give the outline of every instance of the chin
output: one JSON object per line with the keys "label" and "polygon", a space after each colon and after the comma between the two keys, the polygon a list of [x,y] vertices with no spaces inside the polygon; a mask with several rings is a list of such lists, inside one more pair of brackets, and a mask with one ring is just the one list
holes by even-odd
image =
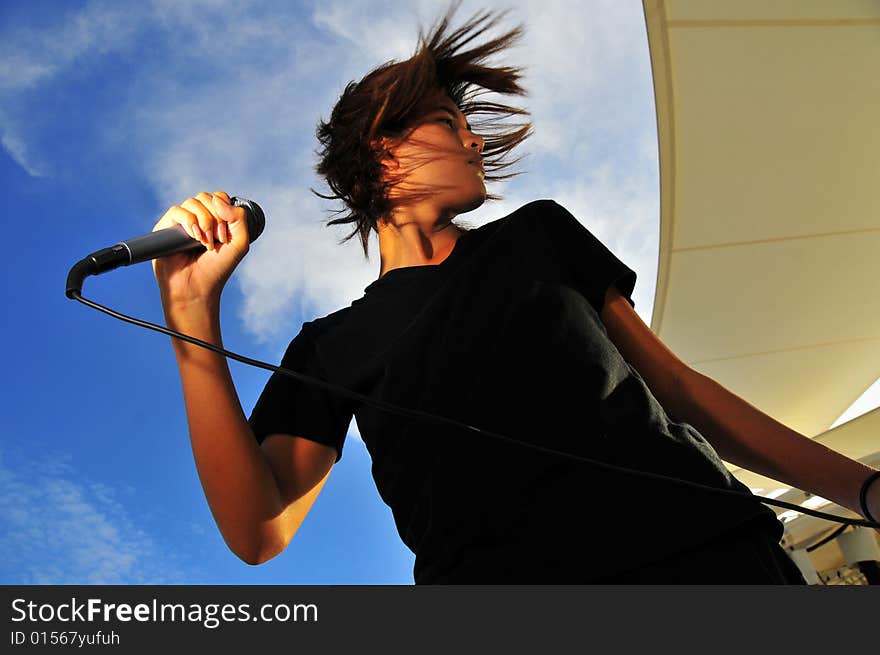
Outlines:
{"label": "chin", "polygon": [[485,187],[481,184],[479,188],[473,193],[462,199],[462,202],[459,204],[458,213],[463,213],[475,210],[481,206],[485,202],[487,194]]}
{"label": "chin", "polygon": [[457,209],[456,213],[461,214],[469,212],[474,210],[480,207],[485,201],[485,194],[474,198],[468,202],[460,205]]}

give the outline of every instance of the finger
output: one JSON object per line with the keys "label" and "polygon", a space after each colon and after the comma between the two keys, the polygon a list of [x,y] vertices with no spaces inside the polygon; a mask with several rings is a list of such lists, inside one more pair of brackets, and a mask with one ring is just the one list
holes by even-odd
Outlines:
{"label": "finger", "polygon": [[218,218],[225,221],[230,222],[237,219],[236,208],[231,205],[229,199],[224,195],[213,195],[211,198],[213,207]]}
{"label": "finger", "polygon": [[213,235],[217,242],[222,243],[228,242],[228,231],[222,217],[218,214],[220,213],[213,203],[213,195],[206,192],[201,192],[195,196],[195,199],[202,203],[209,212],[217,219],[213,231]]}
{"label": "finger", "polygon": [[155,231],[172,227],[176,224],[180,224],[192,238],[201,240],[199,235],[193,230],[198,230],[195,226],[197,220],[195,215],[178,205],[169,208],[156,224],[152,230]]}
{"label": "finger", "polygon": [[213,213],[196,198],[189,198],[182,203],[182,207],[187,210],[196,215],[198,222],[198,226],[203,236],[202,240],[208,250],[215,250],[214,239],[214,233],[217,220]]}
{"label": "finger", "polygon": [[227,223],[226,227],[229,238],[228,242],[237,242],[244,245],[249,243],[246,218],[246,213],[244,207],[235,207],[231,205],[224,195],[215,195],[213,198],[213,204],[216,210],[216,216]]}
{"label": "finger", "polygon": [[213,231],[215,219],[211,213],[200,203],[192,198],[189,198],[180,205],[191,213],[195,218],[192,228],[196,239],[204,245],[206,249],[210,250],[212,245],[212,240],[209,238]]}
{"label": "finger", "polygon": [[216,191],[211,195],[222,197],[221,198],[224,200],[228,203],[231,203],[231,198],[225,191],[220,190]]}

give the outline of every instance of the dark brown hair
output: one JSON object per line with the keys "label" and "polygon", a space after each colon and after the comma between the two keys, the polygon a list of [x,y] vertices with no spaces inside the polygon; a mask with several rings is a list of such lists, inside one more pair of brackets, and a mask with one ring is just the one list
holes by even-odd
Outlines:
{"label": "dark brown hair", "polygon": [[[504,156],[531,134],[531,123],[514,124],[512,131],[501,118],[529,114],[526,110],[492,102],[480,102],[475,99],[487,92],[516,95],[527,95],[519,84],[522,68],[484,66],[485,59],[511,45],[523,35],[521,25],[497,38],[463,52],[462,48],[499,22],[509,11],[477,13],[461,27],[448,34],[449,23],[462,0],[454,0],[444,16],[425,37],[420,26],[415,55],[404,61],[391,60],[372,70],[359,82],[349,82],[333,109],[329,122],[320,121],[315,133],[322,147],[315,153],[320,157],[315,171],[325,179],[333,193],[327,196],[310,189],[321,198],[342,201],[346,207],[331,212],[345,215],[328,221],[327,225],[354,223],[354,229],[340,244],[359,234],[366,259],[370,232],[377,231],[377,221],[389,215],[392,205],[387,193],[400,179],[383,179],[382,160],[396,144],[404,141],[425,108],[425,99],[443,90],[466,116],[485,115],[471,127],[484,138],[483,160],[486,181],[508,179],[519,173],[491,174],[507,168],[520,160],[506,161]],[[404,204],[426,197],[428,192],[410,194],[395,203]],[[487,193],[486,199],[499,200],[503,197]]]}

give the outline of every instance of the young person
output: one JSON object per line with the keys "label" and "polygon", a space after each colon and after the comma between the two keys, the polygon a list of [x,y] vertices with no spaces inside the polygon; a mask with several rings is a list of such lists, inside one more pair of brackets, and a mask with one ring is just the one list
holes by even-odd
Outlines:
{"label": "young person", "polygon": [[[527,114],[523,109],[475,100],[480,90],[520,95],[519,69],[485,66],[484,60],[519,38],[521,27],[467,51],[461,49],[500,19],[488,12],[447,33],[457,2],[406,62],[388,62],[347,87],[317,134],[323,148],[317,170],[349,212],[328,224],[352,223],[367,256],[370,233],[379,234],[380,274],[350,306],[305,323],[287,348],[281,365],[380,400],[446,417],[509,437],[502,441],[473,431],[388,413],[279,374],[272,375],[248,419],[242,412],[224,357],[174,339],[195,459],[207,500],[226,543],[242,560],[256,565],[281,553],[293,537],[341,454],[352,416],[372,457],[376,490],[391,509],[401,538],[415,554],[415,583],[804,583],[803,577],[779,545],[783,524],[725,469],[720,457],[860,511],[859,492],[872,470],[782,426],[677,359],[636,315],[631,297],[637,275],[554,200],[538,200],[473,230],[453,220],[496,197],[487,193],[485,181],[506,178],[504,157],[531,133],[528,123],[506,132],[494,119]],[[179,255],[154,261],[168,327],[220,345],[219,304],[223,285],[249,248],[244,214],[223,192],[201,193],[168,210],[155,229],[179,223],[209,248],[201,256]],[[747,494],[732,497],[603,468],[546,449]],[[868,507],[880,516],[880,486],[869,488]],[[468,119],[488,115],[477,130]]]}

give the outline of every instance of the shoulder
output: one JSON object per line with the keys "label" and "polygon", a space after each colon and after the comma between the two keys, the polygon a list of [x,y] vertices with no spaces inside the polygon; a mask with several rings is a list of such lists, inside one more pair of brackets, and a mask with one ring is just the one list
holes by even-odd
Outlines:
{"label": "shoulder", "polygon": [[572,246],[585,240],[590,243],[597,241],[595,235],[563,205],[552,199],[539,199],[523,205],[503,219],[509,223],[511,231],[517,232],[519,237],[548,242],[558,247],[560,243]]}
{"label": "shoulder", "polygon": [[511,222],[527,225],[543,230],[552,229],[566,223],[583,226],[570,211],[558,202],[552,199],[539,199],[523,205],[508,216]]}
{"label": "shoulder", "polygon": [[316,339],[344,323],[350,311],[351,307],[344,307],[329,314],[304,322],[302,325],[301,333],[305,333],[308,338]]}
{"label": "shoulder", "polygon": [[536,253],[548,248],[553,249],[572,246],[579,240],[594,238],[590,232],[561,204],[551,199],[539,199],[525,203],[506,215],[469,230],[469,238],[473,244],[483,243],[495,245],[506,250],[527,244],[529,252]]}
{"label": "shoulder", "polygon": [[303,322],[300,331],[292,338],[287,347],[284,358],[296,357],[302,357],[304,353],[314,353],[317,344],[325,340],[344,322],[350,308],[346,307],[324,316]]}
{"label": "shoulder", "polygon": [[511,220],[522,221],[527,221],[544,218],[563,214],[567,212],[562,205],[551,199],[538,199],[525,204],[517,209],[509,215]]}
{"label": "shoulder", "polygon": [[526,203],[504,216],[476,228],[471,231],[492,233],[500,230],[505,231],[519,229],[539,230],[546,228],[546,223],[557,217],[575,219],[562,205],[551,199],[540,199]]}

